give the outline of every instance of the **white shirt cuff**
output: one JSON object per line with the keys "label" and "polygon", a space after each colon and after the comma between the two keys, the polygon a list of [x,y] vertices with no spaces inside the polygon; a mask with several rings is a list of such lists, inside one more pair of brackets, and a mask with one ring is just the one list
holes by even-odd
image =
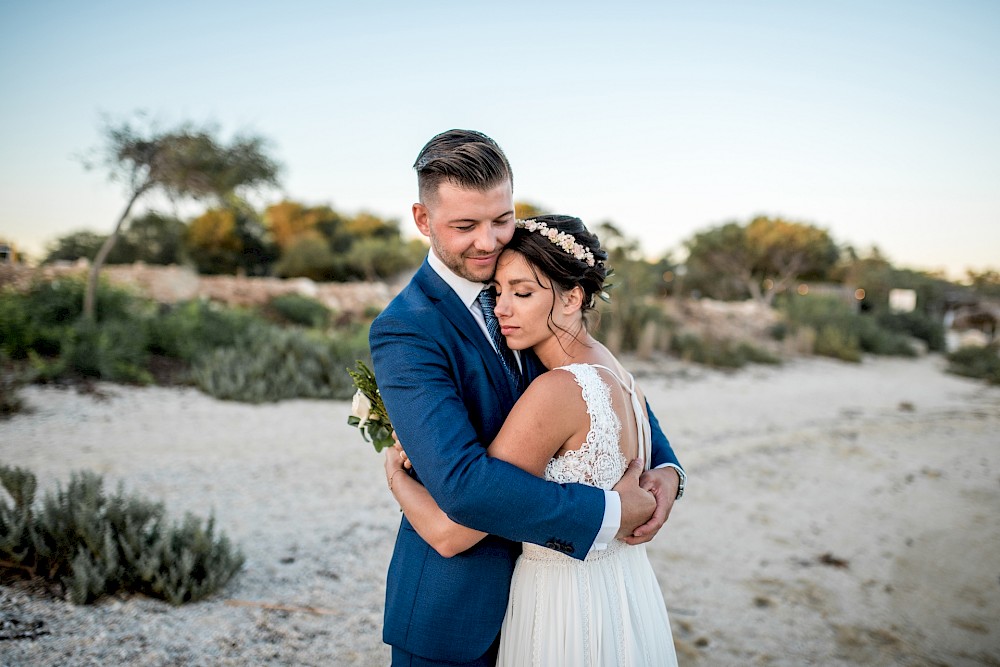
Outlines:
{"label": "white shirt cuff", "polygon": [[616,537],[621,525],[621,501],[618,493],[610,490],[605,490],[605,510],[603,522],[590,551],[601,551],[607,549],[609,543]]}

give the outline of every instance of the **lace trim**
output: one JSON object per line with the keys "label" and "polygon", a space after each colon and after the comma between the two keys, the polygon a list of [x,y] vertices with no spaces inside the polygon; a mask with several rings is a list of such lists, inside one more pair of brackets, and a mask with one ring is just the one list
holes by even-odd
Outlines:
{"label": "lace trim", "polygon": [[567,451],[549,461],[544,472],[545,479],[562,483],[582,483],[610,490],[625,472],[627,461],[618,444],[621,432],[621,424],[617,415],[612,408],[610,388],[593,366],[585,364],[573,364],[560,368],[572,373],[581,390],[591,421],[591,427],[584,442],[579,449]]}
{"label": "lace trim", "polygon": [[[531,543],[522,543],[522,558],[536,562],[545,561],[558,564],[577,565],[581,562],[561,552]],[[616,556],[618,552],[630,546],[616,539],[611,541],[606,549],[590,551],[583,562],[589,563]]]}
{"label": "lace trim", "polygon": [[[615,643],[618,665],[627,665],[626,659],[625,630],[623,616],[622,603],[623,592],[621,589],[621,580],[616,577],[613,580],[614,589],[612,599],[616,601],[610,605],[611,619],[612,626],[614,630]],[[629,568],[618,564],[617,568],[623,577]]]}
{"label": "lace trim", "polygon": [[540,653],[541,637],[540,629],[544,625],[541,623],[542,615],[542,602],[545,597],[542,593],[541,587],[542,583],[541,570],[535,571],[535,593],[534,620],[532,624],[532,663],[533,667],[541,667]]}

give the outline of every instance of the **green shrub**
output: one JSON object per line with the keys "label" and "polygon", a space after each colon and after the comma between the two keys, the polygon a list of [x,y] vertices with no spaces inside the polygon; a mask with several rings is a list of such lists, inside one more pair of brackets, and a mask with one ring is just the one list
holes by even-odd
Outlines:
{"label": "green shrub", "polygon": [[125,493],[121,486],[115,494],[105,494],[101,477],[91,472],[74,473],[67,487],[46,495],[37,512],[34,505],[37,482],[35,476],[25,469],[0,466],[0,482],[13,501],[12,505],[0,496],[0,568],[13,568],[62,584],[72,603],[87,604],[105,595],[125,590],[162,598],[175,605],[203,598],[225,585],[242,566],[244,559],[223,534],[216,534],[212,517],[205,522],[190,514],[177,524],[167,521],[163,504]]}
{"label": "green shrub", "polygon": [[843,328],[831,325],[824,325],[817,332],[814,344],[814,354],[830,357],[851,362],[860,362],[862,358],[858,336]]}
{"label": "green shrub", "polygon": [[[69,325],[81,317],[85,288],[85,280],[73,277],[64,277],[46,282],[38,282],[25,294],[33,320],[42,325]],[[133,315],[138,299],[130,292],[101,281],[96,296],[96,318],[100,321],[116,319],[128,319]]]}
{"label": "green shrub", "polygon": [[96,323],[83,320],[66,330],[61,345],[61,353],[58,361],[59,375],[71,374],[114,382],[127,382],[150,383],[152,378],[146,367],[147,357],[147,341],[145,327],[129,321],[115,320]]}
{"label": "green shrub", "polygon": [[270,300],[267,310],[276,315],[282,322],[317,328],[325,328],[330,321],[330,310],[323,304],[317,300],[300,294],[290,293],[278,296]]}
{"label": "green shrub", "polygon": [[23,296],[10,291],[0,292],[0,352],[9,358],[18,359],[26,358],[34,343],[35,331]]}
{"label": "green shrub", "polygon": [[951,353],[947,357],[949,363],[948,371],[954,374],[986,380],[989,384],[1000,384],[1000,345],[994,343],[985,347],[977,347],[971,346],[963,347]]}
{"label": "green shrub", "polygon": [[690,361],[720,368],[740,368],[749,363],[779,364],[781,360],[765,350],[743,341],[738,342],[724,339],[703,338],[692,334],[682,334],[673,338],[671,342],[671,350],[683,359]]}
{"label": "green shrub", "polygon": [[918,311],[906,313],[883,313],[878,316],[877,321],[882,328],[903,334],[925,341],[930,351],[945,351],[945,331],[943,322],[939,319]]}
{"label": "green shrub", "polygon": [[24,404],[19,391],[34,379],[34,373],[21,365],[16,365],[8,359],[4,351],[0,349],[0,419],[5,419],[23,410]]}
{"label": "green shrub", "polygon": [[[71,332],[80,321],[84,291],[84,281],[74,278],[60,278],[46,282],[35,282],[26,293],[5,292],[0,297],[0,348],[13,359],[25,359],[34,353],[42,357],[60,356],[64,343],[75,338]],[[145,302],[133,296],[127,291],[101,283],[97,293],[97,321],[101,323],[131,321],[145,317],[149,309]]]}
{"label": "green shrub", "polygon": [[148,322],[149,350],[154,353],[192,363],[201,356],[222,347],[232,346],[243,336],[252,334],[254,330],[267,325],[250,310],[228,307],[204,300],[194,300],[163,307],[157,315]]}
{"label": "green shrub", "polygon": [[360,329],[347,331],[331,337],[300,329],[284,329],[272,326],[258,328],[250,335],[242,336],[234,346],[215,350],[201,358],[192,370],[195,383],[205,392],[218,398],[256,403],[298,398],[349,398],[354,392],[353,384],[345,369],[354,365],[355,360],[369,356],[366,334]]}
{"label": "green shrub", "polygon": [[881,355],[915,356],[915,351],[906,336],[882,327],[873,317],[857,313],[852,306],[833,296],[792,296],[781,301],[781,305],[792,327],[810,327],[817,332],[814,353],[850,361],[859,361],[863,352]]}
{"label": "green shrub", "polygon": [[773,340],[781,342],[787,338],[790,332],[788,323],[784,321],[778,321],[769,328],[768,332]]}

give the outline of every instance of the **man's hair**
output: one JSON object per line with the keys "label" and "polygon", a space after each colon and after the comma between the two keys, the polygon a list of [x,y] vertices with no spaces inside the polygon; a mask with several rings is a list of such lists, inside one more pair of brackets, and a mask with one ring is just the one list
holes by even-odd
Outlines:
{"label": "man's hair", "polygon": [[461,188],[482,191],[489,190],[506,181],[512,185],[512,173],[510,165],[503,151],[495,141],[483,133],[470,130],[453,129],[436,135],[422,148],[413,166],[417,173],[420,202],[425,203],[435,196],[441,183],[445,181]]}

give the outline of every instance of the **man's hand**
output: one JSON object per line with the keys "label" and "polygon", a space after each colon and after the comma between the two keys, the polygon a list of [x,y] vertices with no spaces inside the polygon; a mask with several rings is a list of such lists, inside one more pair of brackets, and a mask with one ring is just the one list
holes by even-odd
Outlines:
{"label": "man's hand", "polygon": [[[656,504],[655,510],[649,520],[636,528],[632,534],[621,538],[624,542],[634,545],[651,541],[666,522],[676,498],[680,480],[676,470],[670,467],[664,467],[643,472],[639,480],[640,486],[655,496]],[[623,525],[625,511],[623,502]]]}
{"label": "man's hand", "polygon": [[621,525],[616,537],[627,541],[637,528],[650,522],[658,506],[655,496],[648,490],[643,488],[640,484],[643,467],[643,463],[641,459],[631,461],[622,479],[612,488],[619,494],[621,502]]}

